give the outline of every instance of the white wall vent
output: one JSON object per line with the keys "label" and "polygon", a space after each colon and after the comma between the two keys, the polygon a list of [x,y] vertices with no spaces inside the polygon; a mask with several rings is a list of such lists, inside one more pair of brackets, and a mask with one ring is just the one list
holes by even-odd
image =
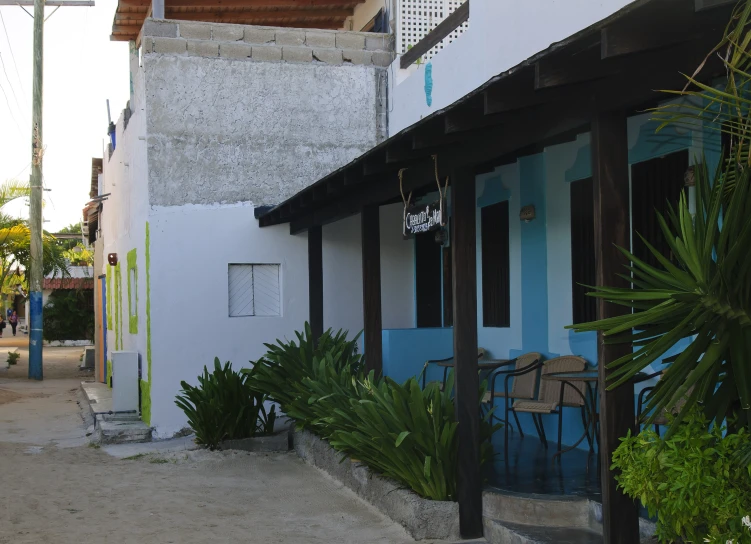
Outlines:
{"label": "white wall vent", "polygon": [[256,316],[281,316],[280,280],[280,264],[229,264],[228,275],[229,317]]}
{"label": "white wall vent", "polygon": [[[399,8],[397,12],[397,39],[398,53],[403,54],[418,42],[461,5],[466,0],[399,0]],[[469,27],[469,21],[466,21],[457,28],[422,57],[422,61],[427,61],[464,32]]]}

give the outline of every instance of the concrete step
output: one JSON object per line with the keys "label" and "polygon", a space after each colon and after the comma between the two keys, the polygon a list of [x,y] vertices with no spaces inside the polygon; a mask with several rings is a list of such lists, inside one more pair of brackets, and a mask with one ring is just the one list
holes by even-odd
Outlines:
{"label": "concrete step", "polygon": [[98,415],[95,426],[94,438],[97,443],[104,444],[118,444],[129,443],[148,442],[152,440],[152,429],[140,420],[125,420],[121,419],[113,420],[106,420]]}
{"label": "concrete step", "polygon": [[490,519],[514,524],[569,528],[596,529],[593,525],[593,518],[594,510],[591,501],[585,498],[574,496],[530,494],[525,494],[493,489],[488,489],[483,494],[483,516]]}
{"label": "concrete step", "polygon": [[604,541],[602,535],[585,528],[551,527],[545,527],[511,523],[485,518],[484,523],[485,527],[485,539],[492,544],[600,544]]}

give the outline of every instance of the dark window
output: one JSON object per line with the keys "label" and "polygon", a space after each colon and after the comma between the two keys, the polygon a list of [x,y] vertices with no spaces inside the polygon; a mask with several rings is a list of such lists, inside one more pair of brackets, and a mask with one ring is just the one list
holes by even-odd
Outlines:
{"label": "dark window", "polygon": [[429,232],[415,235],[416,280],[416,319],[418,328],[427,327],[442,327],[441,293],[442,289],[441,280],[441,247],[435,240],[435,233]]}
{"label": "dark window", "polygon": [[659,265],[657,260],[638,235],[640,234],[665,257],[671,258],[670,251],[659,224],[655,210],[661,213],[667,220],[668,204],[676,208],[685,185],[684,176],[688,168],[688,151],[686,150],[632,165],[632,237],[633,253],[637,258],[654,266]]}
{"label": "dark window", "polygon": [[508,201],[481,208],[482,286],[483,308],[483,325],[487,327],[510,327],[510,291],[509,268],[509,208]]}
{"label": "dark window", "polygon": [[590,322],[596,320],[596,299],[585,294],[591,290],[586,286],[596,286],[596,267],[595,258],[593,184],[592,177],[570,183],[571,238],[572,286],[573,318],[574,324]]}

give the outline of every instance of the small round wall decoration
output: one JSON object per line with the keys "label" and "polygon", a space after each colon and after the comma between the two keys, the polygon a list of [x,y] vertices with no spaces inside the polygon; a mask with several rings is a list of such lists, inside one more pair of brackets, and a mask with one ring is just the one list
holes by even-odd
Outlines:
{"label": "small round wall decoration", "polygon": [[432,68],[432,63],[428,62],[425,67],[425,88],[426,102],[429,107],[433,106],[432,105],[432,91],[433,87]]}

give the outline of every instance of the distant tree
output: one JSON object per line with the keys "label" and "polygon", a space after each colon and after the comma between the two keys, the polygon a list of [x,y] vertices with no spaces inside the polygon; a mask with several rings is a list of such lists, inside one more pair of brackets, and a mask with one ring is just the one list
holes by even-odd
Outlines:
{"label": "distant tree", "polygon": [[[30,267],[30,232],[27,221],[19,218],[13,217],[2,211],[3,207],[12,201],[29,195],[29,188],[27,184],[12,180],[0,184],[0,286],[5,294],[9,294],[6,289],[13,291],[17,283],[23,283],[25,272]],[[43,235],[43,271],[45,275],[53,272],[57,275],[64,276],[69,274],[67,261],[63,258],[63,249],[56,243],[56,239],[46,232]],[[17,277],[18,282],[13,282],[8,278],[12,274]]]}
{"label": "distant tree", "polygon": [[[80,223],[71,223],[71,224],[61,229],[59,229],[57,233],[62,234],[76,234],[82,238],[82,231]],[[81,243],[81,239],[76,240],[62,239],[58,239],[57,242],[64,250],[69,250],[73,249],[77,245]]]}
{"label": "distant tree", "polygon": [[61,255],[73,266],[93,266],[94,260],[94,253],[90,249],[85,247],[82,243],[79,243],[71,249],[64,250]]}

